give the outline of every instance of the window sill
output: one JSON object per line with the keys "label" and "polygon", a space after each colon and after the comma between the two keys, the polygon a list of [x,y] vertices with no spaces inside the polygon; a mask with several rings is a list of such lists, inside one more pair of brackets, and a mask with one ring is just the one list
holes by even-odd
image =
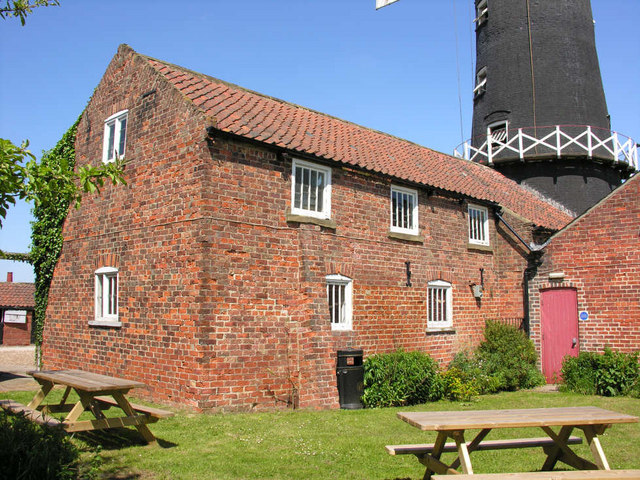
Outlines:
{"label": "window sill", "polygon": [[88,322],[88,325],[94,327],[105,327],[118,328],[122,326],[122,324],[120,321],[108,320],[94,320]]}
{"label": "window sill", "polygon": [[493,252],[493,247],[490,245],[480,245],[478,244],[468,243],[467,248],[469,250],[474,250],[486,252]]}
{"label": "window sill", "polygon": [[419,243],[424,243],[424,237],[419,235],[409,234],[390,231],[388,233],[388,238],[407,241]]}
{"label": "window sill", "polygon": [[336,229],[337,225],[335,221],[330,219],[323,219],[315,217],[309,216],[292,214],[288,210],[285,215],[286,221],[288,223],[302,223],[313,224],[332,229]]}
{"label": "window sill", "polygon": [[432,328],[434,327],[430,328],[427,328],[425,333],[427,334],[425,335],[446,334],[455,334],[456,332],[455,328],[453,327]]}

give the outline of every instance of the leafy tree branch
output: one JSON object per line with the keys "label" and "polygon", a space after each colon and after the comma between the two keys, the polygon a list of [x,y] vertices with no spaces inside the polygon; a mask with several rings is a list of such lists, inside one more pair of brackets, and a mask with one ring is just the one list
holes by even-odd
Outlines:
{"label": "leafy tree branch", "polygon": [[28,149],[28,141],[23,142],[20,146],[16,146],[10,140],[0,138],[0,228],[8,210],[19,199],[33,203],[36,208],[43,205],[58,204],[63,200],[78,207],[82,198],[82,193],[93,193],[100,192],[106,181],[110,181],[113,185],[124,183],[123,173],[124,161],[120,160],[102,165],[98,167],[89,165],[84,166],[74,171],[73,166],[66,156],[61,156],[59,162],[37,162],[35,157]]}
{"label": "leafy tree branch", "polygon": [[38,7],[59,6],[59,0],[6,0],[6,5],[0,8],[0,18],[4,19],[14,17],[19,17],[23,27],[25,24],[27,15],[32,13],[33,9]]}

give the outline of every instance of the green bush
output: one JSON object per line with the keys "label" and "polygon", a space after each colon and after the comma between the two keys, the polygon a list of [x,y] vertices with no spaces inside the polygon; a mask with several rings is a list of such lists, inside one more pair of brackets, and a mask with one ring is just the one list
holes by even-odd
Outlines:
{"label": "green bush", "polygon": [[636,396],[640,395],[640,367],[638,363],[638,353],[628,353],[616,352],[606,347],[602,354],[591,352],[582,352],[576,357],[568,356],[564,358],[561,372],[565,389],[583,394],[609,396],[627,395]]}
{"label": "green bush", "polygon": [[448,369],[442,376],[444,387],[444,396],[450,400],[455,401],[468,401],[480,394],[480,390],[474,378],[468,372],[464,371],[457,367],[453,366]]}
{"label": "green bush", "polygon": [[494,391],[512,391],[524,388],[531,388],[545,383],[544,377],[536,366],[537,356],[533,342],[520,330],[513,326],[493,321],[487,321],[485,329],[485,339],[479,346],[476,352],[475,359],[478,363],[480,369],[490,378],[488,388]]}
{"label": "green bush", "polygon": [[461,351],[456,354],[449,366],[449,370],[460,370],[467,378],[472,379],[475,388],[479,394],[487,394],[496,393],[499,389],[498,381],[492,377],[483,369],[481,364],[474,354],[466,351]]}
{"label": "green bush", "polygon": [[79,453],[61,428],[53,428],[40,426],[20,415],[10,415],[0,408],[0,479],[43,480],[64,480],[77,478],[77,468]]}
{"label": "green bush", "polygon": [[564,357],[561,370],[563,384],[561,388],[567,390],[586,395],[596,395],[595,372],[598,367],[598,354],[591,352],[582,352],[576,357],[568,356]]}
{"label": "green bush", "polygon": [[440,399],[443,395],[443,387],[442,380],[438,372],[438,365],[432,358],[422,352],[406,352],[399,350],[392,353],[371,355],[364,363],[364,392],[362,398],[363,403],[367,408],[376,407],[403,406],[423,403]]}

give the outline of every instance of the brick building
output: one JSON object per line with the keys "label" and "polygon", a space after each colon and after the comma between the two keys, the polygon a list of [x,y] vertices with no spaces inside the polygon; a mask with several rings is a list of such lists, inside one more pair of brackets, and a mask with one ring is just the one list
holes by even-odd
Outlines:
{"label": "brick building", "polygon": [[638,246],[640,238],[640,175],[635,175],[608,196],[553,236],[543,255],[535,278],[530,284],[531,312],[531,336],[538,348],[544,372],[550,381],[558,371],[564,354],[576,355],[580,350],[600,352],[607,346],[617,350],[631,352],[640,350],[640,250]]}
{"label": "brick building", "polygon": [[0,345],[11,346],[30,345],[32,338],[32,324],[35,305],[35,285],[32,283],[13,282],[13,273],[8,272],[6,282],[0,282]]}
{"label": "brick building", "polygon": [[260,409],[290,406],[329,408],[338,406],[335,371],[337,349],[361,347],[367,355],[401,348],[424,351],[445,364],[458,350],[478,344],[486,319],[523,319],[523,281],[529,254],[525,243],[542,241],[572,220],[570,216],[491,168],[445,155],[395,137],[273,98],[136,53],[123,44],[111,62],[80,120],[76,142],[76,164],[98,164],[119,155],[127,159],[126,186],[106,187],[101,195],[84,199],[79,209],[70,209],[64,228],[64,247],[52,281],[42,354],[46,368],[79,368],[141,380],[150,385],[148,395],[158,401],[183,404],[202,409]]}

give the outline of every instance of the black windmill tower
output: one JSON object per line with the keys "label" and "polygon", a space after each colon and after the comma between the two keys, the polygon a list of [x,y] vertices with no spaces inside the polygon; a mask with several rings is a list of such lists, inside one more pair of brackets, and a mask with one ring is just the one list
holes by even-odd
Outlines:
{"label": "black windmill tower", "polygon": [[492,166],[508,177],[528,186],[555,200],[578,215],[602,199],[638,168],[637,147],[632,140],[612,132],[599,68],[590,0],[473,0],[476,8],[476,84],[473,94],[474,100],[472,139],[456,151],[460,156]]}

